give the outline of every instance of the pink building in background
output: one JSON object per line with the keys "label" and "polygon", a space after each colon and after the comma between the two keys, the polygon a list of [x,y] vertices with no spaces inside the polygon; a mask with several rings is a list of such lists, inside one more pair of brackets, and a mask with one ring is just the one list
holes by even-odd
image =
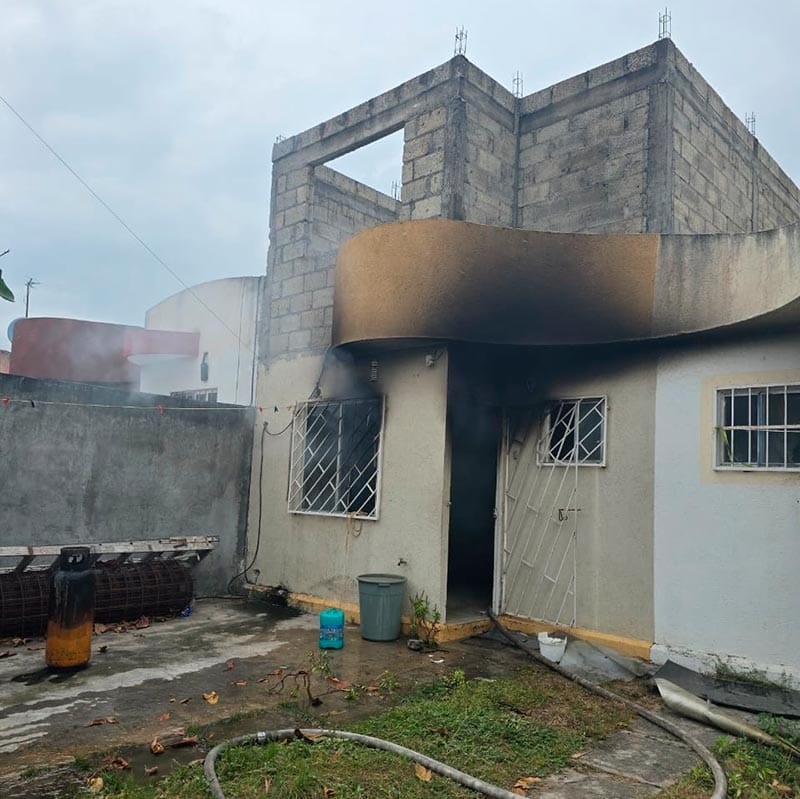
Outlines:
{"label": "pink building in background", "polygon": [[116,386],[138,391],[140,384],[140,365],[149,360],[162,360],[172,358],[197,358],[199,339],[198,333],[146,329],[139,327],[71,319],[41,317],[20,319],[14,325],[9,368],[2,369],[3,360],[0,354],[0,371],[36,378],[46,378]]}

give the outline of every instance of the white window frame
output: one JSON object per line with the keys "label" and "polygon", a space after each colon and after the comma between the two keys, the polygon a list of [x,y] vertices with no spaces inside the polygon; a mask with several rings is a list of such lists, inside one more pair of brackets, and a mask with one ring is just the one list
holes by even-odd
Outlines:
{"label": "white window frame", "polygon": [[[800,472],[800,464],[779,466],[769,464],[769,433],[784,433],[784,464],[788,464],[787,452],[788,432],[797,431],[800,435],[800,424],[787,424],[788,409],[786,396],[791,393],[800,395],[800,383],[766,383],[764,384],[736,385],[717,387],[714,391],[714,404],[713,467],[715,471],[758,472]],[[732,424],[737,421],[734,413],[731,425],[723,425],[724,397],[743,396],[746,391],[749,401],[753,395],[766,397],[771,389],[782,390],[784,397],[784,424],[770,424],[769,415],[769,402],[765,403],[764,424]],[[726,463],[724,459],[725,449],[731,450],[731,446],[725,437],[732,431],[734,435],[740,431],[744,434],[756,432],[757,436],[757,448],[760,452],[763,446],[763,457],[757,452],[755,461]],[[748,436],[748,453],[752,455],[752,437]]]}
{"label": "white window frame", "polygon": [[[383,442],[385,423],[385,397],[335,399],[331,400],[313,400],[299,403],[295,405],[292,425],[287,506],[289,514],[308,515],[376,521],[380,518]],[[335,485],[331,485],[334,507],[340,504],[339,488],[341,461],[342,405],[362,402],[380,403],[380,426],[377,438],[377,449],[373,458],[375,478],[374,507],[370,512],[333,509],[329,510],[306,507],[309,491],[316,488],[316,483],[310,487],[306,486],[306,455],[307,451],[306,438],[306,423],[310,410],[322,406],[340,406],[339,425],[339,435],[337,442]]]}
{"label": "white window frame", "polygon": [[[540,439],[540,445],[537,449],[537,465],[544,465],[594,467],[606,468],[607,462],[608,399],[606,395],[584,395],[586,396],[569,397],[550,400],[542,419],[542,435]],[[569,403],[577,403],[578,425],[580,418],[580,402],[601,402],[602,406],[601,458],[596,461],[576,460],[571,457],[566,459],[552,457],[552,449],[551,444],[553,411]],[[577,441],[580,442],[580,429],[577,429]]]}

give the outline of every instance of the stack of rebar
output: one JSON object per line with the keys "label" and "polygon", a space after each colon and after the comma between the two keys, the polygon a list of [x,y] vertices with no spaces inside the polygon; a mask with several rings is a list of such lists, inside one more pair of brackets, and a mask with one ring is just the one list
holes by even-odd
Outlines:
{"label": "stack of rebar", "polygon": [[28,637],[42,635],[47,625],[51,576],[49,572],[13,572],[0,575],[0,637]]}
{"label": "stack of rebar", "polygon": [[[95,621],[110,624],[136,620],[143,617],[176,615],[192,602],[194,586],[190,569],[179,561],[155,559],[136,563],[100,564],[95,570],[96,588]],[[46,628],[52,575],[50,571],[26,571],[0,574],[0,637],[26,637],[42,635]]]}

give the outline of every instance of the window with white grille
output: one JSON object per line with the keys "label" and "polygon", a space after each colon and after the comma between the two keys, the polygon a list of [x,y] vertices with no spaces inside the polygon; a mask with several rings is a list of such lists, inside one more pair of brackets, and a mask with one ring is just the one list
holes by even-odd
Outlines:
{"label": "window with white grille", "polygon": [[218,388],[209,388],[207,389],[188,390],[178,391],[174,391],[170,393],[171,397],[194,400],[211,403],[216,403],[218,396]]}
{"label": "window with white grille", "polygon": [[551,403],[544,420],[545,429],[544,442],[539,454],[540,463],[590,465],[601,466],[605,465],[606,407],[606,397],[587,398],[560,400]]}
{"label": "window with white grille", "polygon": [[301,403],[296,407],[293,421],[288,506],[290,512],[377,519],[379,509],[380,463],[383,419],[383,398],[324,400]]}
{"label": "window with white grille", "polygon": [[726,388],[717,390],[716,467],[722,469],[800,470],[800,385],[774,385]]}

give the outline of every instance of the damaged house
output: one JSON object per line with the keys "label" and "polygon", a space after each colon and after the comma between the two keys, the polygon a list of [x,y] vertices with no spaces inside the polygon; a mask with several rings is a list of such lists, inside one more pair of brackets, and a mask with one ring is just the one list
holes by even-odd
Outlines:
{"label": "damaged house", "polygon": [[[800,678],[797,570],[800,547],[800,192],[670,40],[666,39],[526,97],[516,97],[461,56],[274,147],[268,263],[259,329],[258,406],[248,531],[249,582],[262,586],[285,586],[300,605],[357,610],[357,575],[384,571],[405,576],[410,597],[423,592],[442,614],[446,634],[479,628],[489,607],[522,630],[567,626],[583,637],[642,657],[673,658]],[[402,194],[397,200],[325,166],[341,155],[402,129],[404,136]]]}

